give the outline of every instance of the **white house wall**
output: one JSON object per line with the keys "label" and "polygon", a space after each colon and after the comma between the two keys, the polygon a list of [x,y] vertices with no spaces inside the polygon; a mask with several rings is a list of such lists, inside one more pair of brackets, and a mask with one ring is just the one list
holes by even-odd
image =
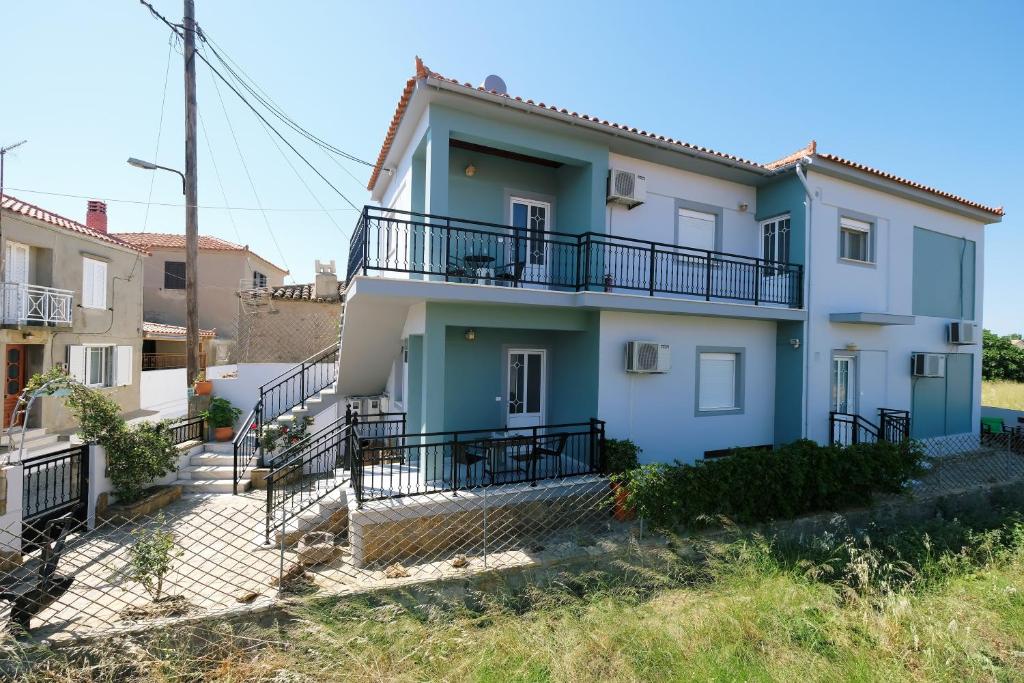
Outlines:
{"label": "white house wall", "polygon": [[[775,322],[701,317],[641,314],[603,311],[600,317],[599,414],[607,423],[607,436],[615,438],[630,438],[643,449],[642,462],[694,461],[701,458],[705,451],[741,446],[772,444],[774,439],[774,401],[776,326]],[[737,415],[695,416],[697,347],[732,347],[744,349],[743,412]],[[671,346],[672,369],[666,374],[636,375],[624,371],[625,344],[632,340],[654,341]]]}
{"label": "white house wall", "polygon": [[[910,361],[912,352],[972,353],[974,377],[972,425],[980,421],[981,345],[953,346],[946,343],[949,318],[916,316],[914,325],[837,324],[829,321],[830,313],[873,312],[910,316],[913,312],[913,234],[915,226],[976,242],[975,322],[981,327],[984,231],[981,223],[811,170],[808,177],[814,196],[812,213],[808,348],[809,353],[807,437],[824,442],[828,437],[828,413],[831,403],[831,356],[853,344],[858,359],[858,413],[877,423],[877,408],[911,409],[911,382]],[[864,265],[839,262],[839,215],[851,211],[876,219],[875,265]]]}
{"label": "white house wall", "polygon": [[[614,235],[674,244],[677,200],[713,206],[722,209],[722,222],[721,251],[750,256],[758,256],[759,246],[756,212],[756,191],[754,187],[719,179],[612,153],[609,157],[609,167],[636,172],[646,177],[647,198],[645,203],[629,210],[622,206],[610,204],[606,214],[607,232]],[[739,211],[740,204],[747,204],[746,211]]]}

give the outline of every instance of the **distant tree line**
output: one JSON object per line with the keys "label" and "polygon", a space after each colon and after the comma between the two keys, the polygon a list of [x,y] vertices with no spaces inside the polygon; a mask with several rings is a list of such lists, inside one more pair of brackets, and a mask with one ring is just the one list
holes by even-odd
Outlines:
{"label": "distant tree line", "polygon": [[1000,380],[1020,382],[1024,382],[1024,348],[1017,346],[1013,342],[1021,339],[1021,334],[1013,334],[1001,336],[987,329],[983,331],[983,378],[987,380]]}

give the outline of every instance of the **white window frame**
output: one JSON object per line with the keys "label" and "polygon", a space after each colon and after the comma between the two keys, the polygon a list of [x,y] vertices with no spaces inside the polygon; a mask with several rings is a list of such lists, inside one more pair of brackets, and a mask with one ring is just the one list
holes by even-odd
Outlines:
{"label": "white window frame", "polygon": [[[760,258],[765,261],[770,261],[774,263],[788,263],[791,257],[792,238],[791,219],[791,214],[783,214],[759,222],[759,248]],[[770,226],[774,226],[774,232],[771,250],[771,254],[765,252],[765,230]],[[778,238],[782,230],[779,225],[782,221],[789,221],[789,225],[786,226],[785,231],[787,233],[785,254],[780,253],[782,240]]]}
{"label": "white window frame", "polygon": [[[113,386],[113,381],[115,345],[105,344],[84,344],[85,353],[84,372],[85,386],[93,388],[105,388]],[[97,383],[90,381],[94,364],[93,351],[100,350],[100,367],[101,381]]]}
{"label": "white window frame", "polygon": [[[732,347],[697,347],[696,360],[695,387],[695,399],[694,408],[695,416],[734,415],[744,413],[744,375],[745,349]],[[733,362],[733,389],[731,406],[706,406],[702,403],[703,363],[706,357],[710,360],[725,360],[724,356],[729,356]]]}
{"label": "white window frame", "polygon": [[[701,251],[715,252],[718,239],[718,214],[710,211],[680,207],[676,208],[677,213],[675,243],[679,247]],[[682,218],[688,218],[710,224],[710,247],[700,246],[685,243]]]}
{"label": "white window frame", "polygon": [[82,307],[90,309],[107,309],[107,262],[86,256],[82,256],[82,263],[83,282],[82,289]]}
{"label": "white window frame", "polygon": [[[525,265],[542,268],[546,265],[548,258],[547,233],[554,229],[552,203],[544,200],[532,199],[515,194],[509,194],[509,219],[508,224],[514,228],[513,222],[514,218],[514,208],[517,203],[527,206],[527,225],[521,229],[526,234],[521,238],[526,240],[526,252]],[[544,229],[539,231],[531,230],[529,226],[530,218],[529,208],[544,208]],[[533,233],[539,233],[541,242],[541,251],[539,255],[534,247],[533,239],[529,236]],[[514,257],[517,261],[519,257],[517,253]]]}
{"label": "white window frame", "polygon": [[[856,414],[858,392],[856,387],[857,379],[857,357],[852,354],[835,354],[832,358],[830,371],[831,375],[830,382],[831,391],[830,402],[830,409],[834,412],[842,412],[848,414]],[[846,367],[846,411],[839,411],[838,382],[838,367],[844,363]]]}
{"label": "white window frame", "polygon": [[[874,225],[872,222],[848,216],[840,216],[839,227],[839,258],[844,261],[848,261],[856,263],[874,263],[873,250]],[[844,253],[846,242],[845,235],[849,233],[855,233],[863,236],[864,242],[864,258],[860,258]]]}

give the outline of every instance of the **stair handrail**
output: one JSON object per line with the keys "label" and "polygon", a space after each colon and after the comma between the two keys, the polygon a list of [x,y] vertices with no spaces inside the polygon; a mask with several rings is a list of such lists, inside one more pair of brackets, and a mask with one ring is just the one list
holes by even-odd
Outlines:
{"label": "stair handrail", "polygon": [[[238,482],[242,480],[242,476],[252,463],[253,456],[263,450],[263,425],[260,419],[263,409],[263,399],[261,398],[252,409],[239,426],[238,432],[231,441],[232,463],[232,482],[231,489],[234,494],[238,495]],[[239,470],[238,463],[238,453],[245,443],[245,439],[251,437],[256,439],[255,448],[250,448],[251,452],[243,455],[245,461]],[[252,431],[256,432],[254,437]]]}
{"label": "stair handrail", "polygon": [[334,352],[339,348],[340,342],[335,342],[311,355],[302,361],[269,380],[259,387],[260,392],[265,391],[270,385],[286,377],[295,374],[296,368],[304,368],[306,364],[311,364],[322,357]]}

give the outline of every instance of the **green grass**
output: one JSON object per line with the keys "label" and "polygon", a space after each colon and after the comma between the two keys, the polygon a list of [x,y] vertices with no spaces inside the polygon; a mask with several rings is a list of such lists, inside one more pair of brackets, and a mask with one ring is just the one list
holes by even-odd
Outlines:
{"label": "green grass", "polygon": [[786,545],[756,536],[739,536],[727,542],[675,542],[539,586],[474,593],[457,600],[411,596],[313,600],[299,609],[296,622],[275,631],[251,628],[163,634],[130,648],[118,643],[101,652],[89,651],[89,669],[69,654],[52,655],[20,673],[20,680],[392,681],[679,681],[702,680],[787,681],[931,681],[1024,680],[1024,525],[1013,515],[981,521],[936,523],[912,530],[873,530],[871,535],[828,534],[801,545]]}
{"label": "green grass", "polygon": [[1004,381],[982,381],[982,405],[1024,411],[1024,383]]}

